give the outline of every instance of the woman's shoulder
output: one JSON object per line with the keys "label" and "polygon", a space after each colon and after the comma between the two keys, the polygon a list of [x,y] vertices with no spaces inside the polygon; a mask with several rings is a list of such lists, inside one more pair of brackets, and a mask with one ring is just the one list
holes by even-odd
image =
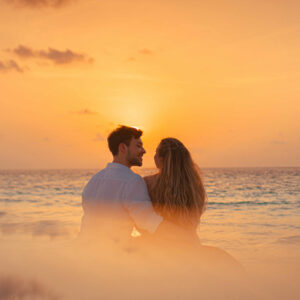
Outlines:
{"label": "woman's shoulder", "polygon": [[150,175],[143,177],[147,185],[147,186],[151,186],[155,180],[157,178],[158,174],[153,174],[155,175]]}

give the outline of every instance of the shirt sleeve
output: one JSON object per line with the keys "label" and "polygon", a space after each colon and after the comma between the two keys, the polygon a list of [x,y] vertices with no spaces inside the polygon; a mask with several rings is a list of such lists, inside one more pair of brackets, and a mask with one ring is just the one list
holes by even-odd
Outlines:
{"label": "shirt sleeve", "polygon": [[155,212],[153,208],[152,203],[149,196],[146,184],[143,178],[137,175],[137,178],[128,184],[127,192],[123,201],[124,206],[127,210],[130,216],[133,220],[139,229],[140,228],[146,230],[151,233],[154,233],[160,223],[162,222],[163,218],[157,214]]}
{"label": "shirt sleeve", "polygon": [[93,206],[93,202],[89,200],[91,199],[90,198],[93,186],[93,185],[92,181],[93,177],[86,185],[83,190],[82,195],[82,204],[83,210],[85,214],[94,210],[89,207]]}

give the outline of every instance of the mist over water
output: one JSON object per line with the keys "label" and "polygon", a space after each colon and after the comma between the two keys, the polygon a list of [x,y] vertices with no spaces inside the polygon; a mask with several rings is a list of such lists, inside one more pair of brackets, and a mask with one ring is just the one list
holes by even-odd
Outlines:
{"label": "mist over water", "polygon": [[[223,286],[223,293],[229,287],[227,299],[257,299],[259,294],[264,299],[276,299],[284,296],[288,299],[296,299],[300,294],[296,283],[299,278],[300,260],[300,168],[228,168],[224,169],[203,169],[202,174],[208,196],[208,204],[198,229],[198,234],[202,244],[220,248],[228,252],[245,267],[249,282],[256,282],[255,291],[239,294],[237,284],[230,284],[224,270],[219,269],[219,278],[206,276],[201,270],[201,266],[183,256],[186,263],[179,266],[165,262],[166,266],[165,272],[157,272],[163,265],[161,258],[144,253],[137,258],[134,254],[134,250],[104,248],[102,244],[89,248],[84,246],[74,247],[74,240],[79,232],[82,214],[81,201],[81,193],[85,184],[97,170],[50,170],[0,171],[0,231],[1,237],[0,258],[2,267],[0,277],[0,299],[11,299],[3,297],[3,291],[9,287],[12,295],[27,295],[28,299],[35,297],[39,299],[100,299],[101,292],[104,299],[131,299],[133,288],[136,293],[146,299],[178,299],[185,294],[187,299],[200,299],[200,290],[211,299],[225,299],[223,294],[214,288],[217,283]],[[142,175],[147,175],[156,171],[151,169],[135,169]],[[117,294],[116,289],[124,292]],[[182,283],[174,286],[177,281]]]}

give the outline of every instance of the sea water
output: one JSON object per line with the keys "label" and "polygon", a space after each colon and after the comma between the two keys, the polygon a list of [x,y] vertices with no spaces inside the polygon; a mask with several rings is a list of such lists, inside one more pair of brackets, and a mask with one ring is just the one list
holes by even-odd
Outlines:
{"label": "sea water", "polygon": [[[294,256],[300,254],[300,168],[220,168],[202,169],[202,175],[208,197],[207,207],[202,217],[198,231],[199,237],[202,243],[217,246],[228,251],[244,264],[259,260],[280,260],[288,263],[293,260]],[[12,236],[24,239],[40,238],[61,239],[72,239],[78,234],[82,217],[81,196],[82,191],[91,176],[99,170],[78,170],[16,170],[0,171],[0,225],[1,239],[7,239]],[[134,170],[138,172],[143,176],[154,173],[154,169],[138,169]]]}
{"label": "sea water", "polygon": [[[253,268],[258,265],[267,267],[277,265],[295,268],[299,267],[300,257],[300,168],[208,168],[202,170],[202,176],[208,197],[206,209],[202,216],[198,231],[199,238],[202,244],[218,247],[226,251],[236,258],[242,265],[249,269]],[[67,241],[76,238],[80,229],[81,218],[83,213],[81,205],[81,194],[86,182],[99,170],[87,170],[0,170],[0,243],[3,249],[10,243],[14,243],[21,249],[37,242],[54,244],[58,241]],[[155,169],[145,169],[137,168],[134,170],[143,176],[155,173]],[[7,258],[4,250],[0,255],[0,261],[5,262]],[[11,264],[15,264],[12,258]]]}

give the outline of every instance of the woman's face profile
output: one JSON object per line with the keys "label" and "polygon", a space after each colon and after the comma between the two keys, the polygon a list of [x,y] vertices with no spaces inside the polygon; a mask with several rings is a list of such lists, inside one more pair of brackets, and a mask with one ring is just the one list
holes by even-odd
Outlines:
{"label": "woman's face profile", "polygon": [[163,164],[163,160],[162,159],[159,155],[158,152],[159,154],[159,149],[160,145],[156,148],[156,152],[154,156],[154,160],[157,168],[160,169],[162,169]]}

